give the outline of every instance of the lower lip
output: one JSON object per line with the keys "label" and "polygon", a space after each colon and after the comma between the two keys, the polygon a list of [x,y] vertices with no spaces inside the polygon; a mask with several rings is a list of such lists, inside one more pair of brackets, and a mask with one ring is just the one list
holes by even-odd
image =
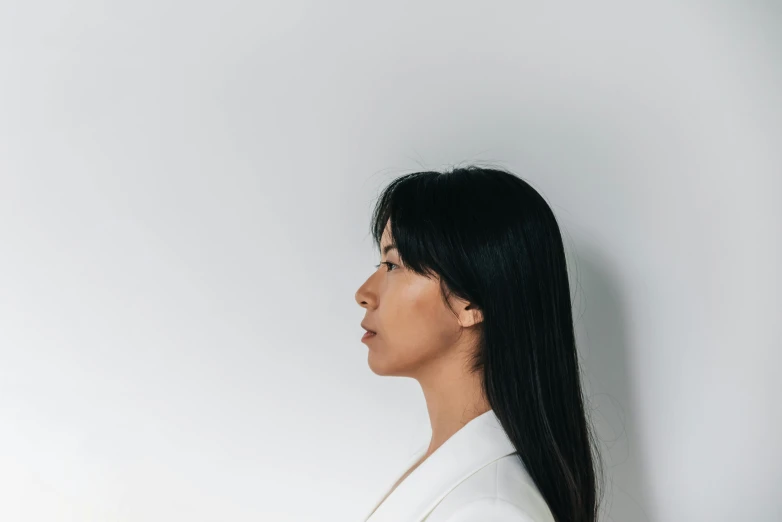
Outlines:
{"label": "lower lip", "polygon": [[375,337],[376,333],[367,331],[363,336],[361,340],[364,341],[371,338]]}

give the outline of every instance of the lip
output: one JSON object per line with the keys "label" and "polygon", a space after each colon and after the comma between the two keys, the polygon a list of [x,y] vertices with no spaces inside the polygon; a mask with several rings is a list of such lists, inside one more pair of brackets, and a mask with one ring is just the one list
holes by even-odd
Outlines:
{"label": "lip", "polygon": [[376,333],[371,331],[367,331],[362,337],[361,340],[363,342],[376,336]]}

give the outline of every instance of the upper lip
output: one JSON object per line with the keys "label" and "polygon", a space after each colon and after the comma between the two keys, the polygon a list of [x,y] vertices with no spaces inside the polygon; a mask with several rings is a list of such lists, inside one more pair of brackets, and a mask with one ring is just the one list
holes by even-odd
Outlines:
{"label": "upper lip", "polygon": [[362,328],[370,332],[376,333],[375,331],[369,328],[362,323],[361,324]]}

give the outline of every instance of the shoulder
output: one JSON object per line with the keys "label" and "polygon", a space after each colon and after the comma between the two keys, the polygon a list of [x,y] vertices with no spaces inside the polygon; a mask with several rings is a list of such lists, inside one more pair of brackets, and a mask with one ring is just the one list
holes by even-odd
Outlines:
{"label": "shoulder", "polygon": [[499,459],[482,468],[462,481],[444,497],[427,518],[427,522],[468,522],[472,521],[499,522],[503,521],[528,522],[555,522],[546,502],[532,480],[516,453]]}

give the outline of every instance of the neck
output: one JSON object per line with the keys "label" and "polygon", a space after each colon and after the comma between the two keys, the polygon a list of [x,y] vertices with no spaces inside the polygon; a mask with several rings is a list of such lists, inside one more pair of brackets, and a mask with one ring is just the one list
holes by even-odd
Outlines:
{"label": "neck", "polygon": [[453,358],[449,360],[441,359],[430,366],[424,375],[416,377],[424,393],[432,431],[432,437],[425,457],[432,453],[469,421],[491,409],[483,393],[480,373],[469,373],[466,369],[463,361]]}

